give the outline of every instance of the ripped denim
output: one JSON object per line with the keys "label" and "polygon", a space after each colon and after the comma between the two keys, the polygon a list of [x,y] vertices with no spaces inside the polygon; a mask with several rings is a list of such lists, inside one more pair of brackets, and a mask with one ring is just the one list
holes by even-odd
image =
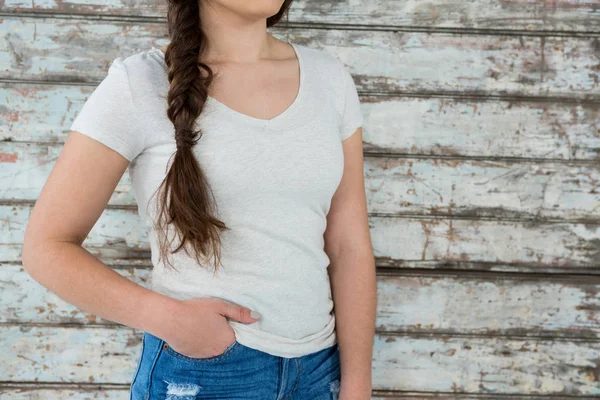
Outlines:
{"label": "ripped denim", "polygon": [[279,357],[245,346],[235,340],[222,354],[207,358],[192,358],[179,353],[163,340],[145,331],[143,338],[142,349],[130,388],[130,400],[191,400],[214,399],[285,400],[338,400],[341,380],[340,371],[339,349],[337,344],[328,348],[301,357],[289,358]]}

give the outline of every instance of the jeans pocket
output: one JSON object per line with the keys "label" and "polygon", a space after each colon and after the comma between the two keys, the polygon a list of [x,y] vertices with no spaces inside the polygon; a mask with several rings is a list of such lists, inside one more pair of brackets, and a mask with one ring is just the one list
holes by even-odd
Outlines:
{"label": "jeans pocket", "polygon": [[225,358],[234,351],[233,350],[239,346],[239,342],[234,338],[234,342],[229,345],[223,352],[215,356],[198,358],[194,357],[190,357],[179,352],[173,349],[167,342],[163,340],[163,348],[167,354],[171,356],[185,361],[198,363],[207,362],[216,362],[221,360]]}

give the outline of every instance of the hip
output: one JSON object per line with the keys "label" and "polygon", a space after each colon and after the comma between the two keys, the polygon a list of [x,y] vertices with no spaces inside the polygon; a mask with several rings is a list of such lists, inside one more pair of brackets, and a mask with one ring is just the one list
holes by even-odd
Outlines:
{"label": "hip", "polygon": [[341,381],[338,343],[315,352],[297,357],[279,357],[242,344],[236,340],[223,352],[217,356],[206,358],[192,358],[177,352],[163,340],[144,331],[142,349],[130,388],[130,400],[161,400],[166,399],[189,400],[214,399],[309,400],[337,400]]}

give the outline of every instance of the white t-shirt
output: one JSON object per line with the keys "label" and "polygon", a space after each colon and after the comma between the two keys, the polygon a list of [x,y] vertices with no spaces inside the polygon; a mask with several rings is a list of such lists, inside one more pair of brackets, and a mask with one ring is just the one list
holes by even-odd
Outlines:
{"label": "white t-shirt", "polygon": [[[330,282],[327,270],[330,261],[324,250],[324,232],[331,199],[342,178],[344,162],[342,142],[364,123],[354,79],[339,59],[324,51],[291,43],[300,62],[300,89],[292,105],[272,120],[258,119],[236,111],[210,96],[196,124],[203,134],[193,150],[210,184],[218,209],[216,214],[231,230],[222,233],[222,263],[214,276],[212,267],[201,266],[183,251],[173,255],[172,261],[179,273],[159,263],[157,239],[150,228],[150,241],[153,267],[151,289],[173,298],[214,297],[243,306],[262,314],[258,322],[248,324],[229,320],[239,343],[280,357],[297,357],[321,350],[337,343]],[[86,101],[71,127],[117,151],[130,161],[129,174],[140,217],[147,227],[152,228],[157,196],[150,198],[165,176],[170,158],[175,151],[174,128],[166,114],[169,83],[163,50],[153,47],[127,57],[114,59],[106,76]]]}

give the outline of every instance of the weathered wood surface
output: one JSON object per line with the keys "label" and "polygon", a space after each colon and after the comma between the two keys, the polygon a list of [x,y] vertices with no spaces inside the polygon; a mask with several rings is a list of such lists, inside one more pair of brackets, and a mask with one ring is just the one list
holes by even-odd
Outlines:
{"label": "weathered wood surface", "polygon": [[537,340],[471,337],[416,337],[376,335],[373,362],[374,389],[472,393],[518,394],[522,393],[539,394],[599,395],[600,391],[597,380],[598,362],[600,358],[600,347],[598,342],[550,340]]}
{"label": "weathered wood surface", "polygon": [[[497,337],[439,336],[422,337],[406,335],[391,335],[379,333],[376,337],[373,358],[373,370],[374,390],[390,390],[438,392],[517,394],[599,395],[600,391],[596,378],[600,349],[600,343],[596,341],[526,339]],[[102,327],[88,328],[2,325],[0,329],[0,353],[4,355],[0,360],[0,381],[73,383],[77,382],[125,384],[130,382],[141,347],[141,333],[126,327],[106,328]]]}
{"label": "weathered wood surface", "polygon": [[[85,400],[124,400],[128,398],[127,385],[120,385],[104,384],[100,385],[88,384],[26,384],[4,385],[0,382],[0,398],[6,397],[11,400]],[[536,395],[528,396],[524,395],[472,394],[441,393],[395,392],[374,390],[371,400],[401,400],[405,399],[416,400],[460,400],[464,399],[477,400],[493,400],[497,399],[518,400],[539,400],[540,396]],[[552,400],[573,400],[572,396],[551,395]],[[586,396],[578,395],[577,400],[588,400],[597,399],[597,396]]]}
{"label": "weathered wood surface", "polygon": [[128,392],[129,386],[124,384],[118,385],[105,384],[101,385],[87,384],[46,384],[42,383],[24,384],[20,383],[8,384],[4,384],[0,383],[0,398],[4,398],[12,400],[126,400],[128,397]]}
{"label": "weathered wood surface", "polygon": [[487,275],[428,275],[379,275],[378,277],[378,298],[377,329],[382,332],[404,332],[416,334],[429,333],[518,336],[568,337],[587,338],[597,340],[600,336],[600,279],[580,278],[544,278],[537,275],[527,276],[498,276],[492,279]]}
{"label": "weathered wood surface", "polygon": [[600,225],[581,223],[550,223],[511,221],[498,221],[483,219],[410,218],[372,217],[370,225],[375,255],[380,263],[395,266],[406,260],[434,260],[479,262],[478,268],[485,269],[507,268],[503,265],[494,265],[494,263],[505,263],[510,264],[509,270],[518,270],[522,267],[540,267],[539,272],[556,267],[570,268],[572,272],[577,272],[579,268],[598,273],[599,241]]}
{"label": "weathered wood surface", "polygon": [[[438,218],[425,216],[399,217],[372,215],[370,219],[370,231],[377,263],[383,266],[406,267],[405,262],[437,261],[437,267],[445,267],[452,261],[470,263],[453,265],[454,268],[490,270],[552,272],[555,267],[560,271],[599,273],[597,266],[599,261],[600,224],[587,223],[522,221],[479,219]],[[147,257],[149,251],[148,228],[142,225],[135,209],[108,209],[101,216],[83,245],[93,251],[98,248],[108,257],[126,259]],[[0,261],[20,261],[21,245],[26,225],[31,209],[30,205],[14,205],[0,206],[0,235],[6,238],[0,248]]]}
{"label": "weathered wood surface", "polygon": [[[458,217],[520,218],[541,220],[548,219],[557,219],[600,223],[600,163],[578,164],[556,162],[456,159],[365,157],[365,172],[368,206],[370,213],[394,215],[444,215]],[[4,142],[0,144],[0,156],[3,162],[0,183],[5,201],[10,199],[35,201],[48,177],[63,145]],[[129,174],[125,174],[111,198],[110,205],[136,207],[136,202],[130,189]]]}
{"label": "weathered wood surface", "polygon": [[600,163],[595,167],[572,164],[493,160],[429,159],[374,157],[365,160],[365,177],[370,212],[392,215],[447,215],[466,218],[521,219],[549,219],[599,221],[600,201]]}
{"label": "weathered wood surface", "polygon": [[[432,273],[421,276],[414,274],[391,275],[380,272],[378,279],[378,305],[376,326],[379,332],[402,332],[416,334],[451,334],[496,335],[530,337],[542,336],[600,339],[600,279],[592,280],[588,277],[576,278],[545,278],[535,275],[530,277],[518,275],[499,276],[490,281],[487,275],[472,275],[464,274],[453,276]],[[40,324],[114,324],[99,317],[83,312],[42,287],[25,272],[20,264],[0,266],[0,324],[13,323]],[[123,267],[114,269],[127,279],[150,289],[151,269],[144,267]]]}
{"label": "weathered wood surface", "polygon": [[[600,106],[594,103],[527,101],[454,97],[428,97],[376,96],[362,95],[361,100],[362,111],[367,122],[363,134],[365,153],[415,155],[430,156],[555,159],[564,160],[600,160]],[[4,105],[0,120],[0,140],[62,143],[66,138],[71,123],[94,88],[96,83],[74,85],[6,82],[0,84],[0,98]]]}
{"label": "weathered wood surface", "polygon": [[[432,94],[442,92],[484,95],[527,96],[555,96],[600,101],[600,63],[597,57],[598,37],[538,37],[522,35],[485,35],[411,32],[296,28],[276,28],[273,33],[297,43],[329,52],[344,62],[354,76],[359,90],[377,93],[402,92]],[[99,80],[114,57],[165,44],[166,28],[160,24],[141,24],[137,22],[115,21],[66,20],[60,23],[51,18],[28,18],[6,17],[2,24],[8,34],[0,38],[0,64],[8,66],[0,70],[0,79],[36,80],[70,82]]]}
{"label": "weathered wood surface", "polygon": [[[352,24],[391,28],[401,26],[409,26],[415,28],[468,28],[514,30],[571,31],[600,31],[600,7],[597,1],[554,0],[481,0],[473,2],[459,0],[411,1],[386,0],[359,2],[349,0],[330,2],[323,1],[295,0],[289,12],[289,23],[304,23]],[[102,1],[96,0],[83,2],[55,0],[43,1],[5,0],[0,6],[0,12],[68,13],[147,17],[164,20],[166,13],[166,2],[158,0],[114,1]]]}
{"label": "weathered wood surface", "polygon": [[[453,97],[425,97],[371,96],[363,95],[361,99],[362,111],[365,117],[367,127],[363,133],[365,152],[369,153],[433,156],[461,156],[498,158],[502,157],[571,160],[600,160],[600,105],[593,103],[526,101]],[[62,143],[66,138],[71,123],[94,88],[96,83],[72,85],[6,82],[0,84],[0,97],[4,104],[0,126],[0,140]]]}
{"label": "weathered wood surface", "polygon": [[[378,304],[373,399],[533,399],[600,398],[600,280],[600,189],[599,185],[600,133],[600,1],[483,0],[478,2],[436,1],[319,2],[294,1],[288,27],[273,28],[275,35],[336,55],[347,65],[357,83],[365,116],[365,171],[371,231],[378,269]],[[21,245],[30,210],[57,157],[73,118],[115,57],[166,44],[165,3],[152,0],[71,2],[6,0],[0,3],[4,34],[0,39],[0,149],[0,332],[0,399],[125,399],[140,349],[140,333],[79,311],[33,281],[21,268]],[[84,246],[131,280],[148,287],[151,270],[147,230],[140,224],[126,173]]]}
{"label": "weathered wood surface", "polygon": [[366,121],[363,133],[364,149],[367,154],[379,153],[385,155],[397,154],[408,155],[480,158],[508,158],[582,160],[594,161],[600,159],[600,105],[595,103],[560,102],[512,100],[455,96],[445,97],[421,96],[416,93],[415,97],[389,96],[361,96],[362,111]]}

